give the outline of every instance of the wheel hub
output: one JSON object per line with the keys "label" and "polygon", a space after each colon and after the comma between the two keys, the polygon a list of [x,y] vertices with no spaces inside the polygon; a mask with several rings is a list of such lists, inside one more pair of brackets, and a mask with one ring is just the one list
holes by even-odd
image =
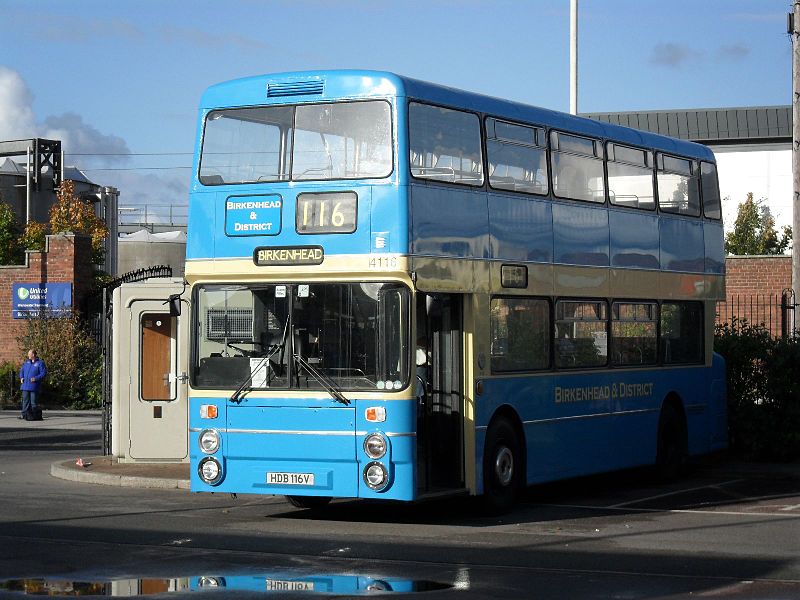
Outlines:
{"label": "wheel hub", "polygon": [[496,455],[494,464],[496,477],[500,485],[507,486],[511,483],[514,475],[514,463],[513,454],[508,447],[502,446],[504,447],[499,448]]}

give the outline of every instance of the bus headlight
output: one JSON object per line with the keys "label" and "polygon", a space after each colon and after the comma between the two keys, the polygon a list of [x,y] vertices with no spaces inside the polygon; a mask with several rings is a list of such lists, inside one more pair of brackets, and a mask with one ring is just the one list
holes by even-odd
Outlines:
{"label": "bus headlight", "polygon": [[386,487],[388,483],[388,473],[385,467],[381,463],[375,462],[370,462],[364,469],[363,475],[364,481],[369,488],[376,491],[380,491]]}
{"label": "bus headlight", "polygon": [[214,457],[206,457],[199,462],[198,469],[198,475],[204,482],[210,485],[215,485],[222,479],[222,469],[220,464]]}
{"label": "bus headlight", "polygon": [[380,459],[386,454],[387,448],[387,444],[386,440],[381,434],[373,433],[366,438],[364,442],[364,451],[371,459]]}
{"label": "bus headlight", "polygon": [[208,454],[213,454],[220,448],[220,437],[217,431],[208,429],[201,432],[199,436],[199,446],[203,453]]}

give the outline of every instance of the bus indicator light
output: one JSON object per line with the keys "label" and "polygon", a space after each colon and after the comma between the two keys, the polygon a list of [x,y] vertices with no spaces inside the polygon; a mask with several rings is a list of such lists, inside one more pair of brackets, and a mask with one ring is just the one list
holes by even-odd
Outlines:
{"label": "bus indicator light", "polygon": [[218,407],[215,405],[201,405],[200,410],[200,415],[202,419],[216,419],[218,416]]}
{"label": "bus indicator light", "polygon": [[365,414],[366,420],[369,422],[384,422],[386,419],[386,409],[383,407],[370,407],[366,409]]}

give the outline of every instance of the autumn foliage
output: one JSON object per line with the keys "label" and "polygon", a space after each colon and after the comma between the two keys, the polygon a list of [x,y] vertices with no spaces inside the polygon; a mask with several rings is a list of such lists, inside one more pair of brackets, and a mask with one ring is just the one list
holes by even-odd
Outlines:
{"label": "autumn foliage", "polygon": [[17,241],[21,251],[28,250],[44,250],[46,235],[67,232],[89,235],[92,241],[92,263],[97,264],[103,263],[104,247],[104,240],[108,234],[107,226],[102,219],[95,214],[93,204],[76,197],[74,189],[74,182],[67,180],[62,183],[57,192],[57,202],[50,208],[50,219],[48,224],[32,221],[27,223],[23,232]]}

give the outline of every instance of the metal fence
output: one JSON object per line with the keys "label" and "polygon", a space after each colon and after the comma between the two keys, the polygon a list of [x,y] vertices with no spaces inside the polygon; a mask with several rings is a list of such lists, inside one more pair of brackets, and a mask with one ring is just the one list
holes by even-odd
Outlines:
{"label": "metal fence", "polygon": [[797,305],[793,290],[787,289],[780,294],[762,294],[744,295],[740,294],[728,296],[725,301],[717,302],[716,323],[721,324],[745,321],[752,325],[761,325],[775,337],[786,337],[793,334],[796,330],[796,309]]}
{"label": "metal fence", "polygon": [[179,205],[163,204],[144,204],[140,205],[126,205],[118,207],[120,225],[150,225],[155,224],[159,225],[182,226],[186,226],[188,218],[188,205],[184,204]]}

